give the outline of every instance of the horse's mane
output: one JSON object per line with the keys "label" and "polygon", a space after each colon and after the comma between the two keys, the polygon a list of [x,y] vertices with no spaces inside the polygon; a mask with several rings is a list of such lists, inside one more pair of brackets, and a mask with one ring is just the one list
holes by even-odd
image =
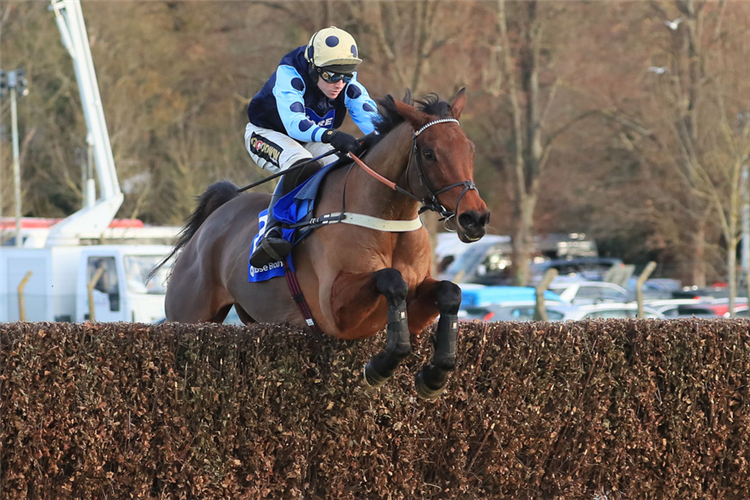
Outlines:
{"label": "horse's mane", "polygon": [[[392,95],[389,94],[384,97],[377,100],[379,116],[374,122],[376,130],[378,134],[375,139],[370,145],[376,143],[399,125],[405,121],[405,120],[398,112]],[[408,91],[402,102],[404,102],[411,105],[413,101],[417,108],[424,113],[438,117],[438,118],[451,117],[451,109],[449,103],[440,99],[438,95],[434,93],[429,94],[425,96],[420,100],[412,100],[411,92]]]}

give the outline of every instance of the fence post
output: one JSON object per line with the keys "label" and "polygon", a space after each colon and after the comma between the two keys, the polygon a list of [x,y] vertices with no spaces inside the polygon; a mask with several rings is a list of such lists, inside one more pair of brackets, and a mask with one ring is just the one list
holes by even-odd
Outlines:
{"label": "fence post", "polygon": [[645,316],[643,300],[643,291],[642,289],[645,282],[656,267],[656,262],[650,261],[644,269],[640,275],[637,281],[636,288],[636,294],[638,309],[638,318],[644,318]]}
{"label": "fence post", "polygon": [[27,283],[34,271],[29,270],[24,277],[20,282],[17,289],[18,291],[19,317],[19,321],[24,322],[26,321],[25,306],[24,290]]}
{"label": "fence post", "polygon": [[554,268],[551,268],[546,271],[541,280],[536,287],[536,302],[534,316],[534,320],[541,321],[549,321],[548,315],[546,310],[545,303],[544,294],[550,283],[558,276],[558,270]]}
{"label": "fence post", "polygon": [[105,270],[105,267],[100,267],[96,272],[92,278],[87,284],[88,297],[89,311],[89,322],[96,322],[95,309],[93,295],[93,290],[97,282],[98,282]]}

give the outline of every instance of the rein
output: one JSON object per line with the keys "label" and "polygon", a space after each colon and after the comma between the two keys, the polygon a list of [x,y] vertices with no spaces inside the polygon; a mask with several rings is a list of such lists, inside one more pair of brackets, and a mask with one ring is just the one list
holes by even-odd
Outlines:
{"label": "rein", "polygon": [[456,213],[449,210],[439,201],[439,195],[457,187],[463,186],[463,190],[459,196],[456,205],[456,211],[465,194],[471,190],[477,191],[476,185],[469,180],[452,184],[437,190],[432,186],[424,172],[424,167],[417,142],[418,136],[428,128],[434,125],[442,123],[455,123],[461,125],[456,118],[442,118],[427,123],[418,130],[414,132],[413,139],[412,155],[407,166],[407,172],[412,164],[412,160],[416,160],[420,183],[425,186],[429,192],[429,197],[421,199],[396,184],[373,170],[360,159],[352,153],[348,154],[363,170],[388,187],[411,198],[424,205],[419,211],[420,214],[427,210],[431,210],[439,214],[445,222],[455,217]]}

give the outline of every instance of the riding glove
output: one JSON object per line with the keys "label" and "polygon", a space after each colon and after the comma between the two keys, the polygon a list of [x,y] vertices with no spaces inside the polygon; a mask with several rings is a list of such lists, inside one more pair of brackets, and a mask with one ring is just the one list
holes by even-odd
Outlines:
{"label": "riding glove", "polygon": [[361,149],[361,145],[355,137],[349,134],[333,129],[326,131],[323,135],[321,141],[324,143],[330,143],[334,148],[343,153],[347,153],[351,152],[357,155]]}

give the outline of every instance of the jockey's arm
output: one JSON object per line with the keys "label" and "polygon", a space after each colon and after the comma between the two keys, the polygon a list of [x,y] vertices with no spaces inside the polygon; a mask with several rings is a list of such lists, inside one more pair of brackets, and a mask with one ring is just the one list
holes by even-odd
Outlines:
{"label": "jockey's arm", "polygon": [[288,135],[294,139],[303,142],[320,142],[323,134],[328,129],[318,126],[307,118],[305,111],[304,97],[305,87],[304,80],[293,67],[282,65],[277,68],[276,75],[276,80],[273,90],[279,115]]}
{"label": "jockey's arm", "polygon": [[374,131],[374,127],[373,120],[379,116],[376,103],[373,100],[364,86],[356,80],[356,71],[354,76],[345,89],[345,105],[354,122],[365,135]]}

